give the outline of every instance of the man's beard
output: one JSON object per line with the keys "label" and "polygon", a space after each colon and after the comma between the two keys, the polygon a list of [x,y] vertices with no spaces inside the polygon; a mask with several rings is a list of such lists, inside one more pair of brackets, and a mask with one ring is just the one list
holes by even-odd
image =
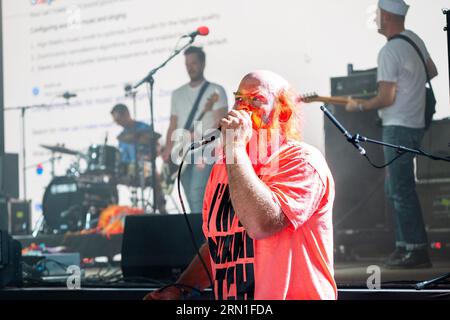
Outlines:
{"label": "man's beard", "polygon": [[191,81],[198,81],[202,79],[203,77],[204,76],[200,73],[195,73],[197,74],[189,74]]}

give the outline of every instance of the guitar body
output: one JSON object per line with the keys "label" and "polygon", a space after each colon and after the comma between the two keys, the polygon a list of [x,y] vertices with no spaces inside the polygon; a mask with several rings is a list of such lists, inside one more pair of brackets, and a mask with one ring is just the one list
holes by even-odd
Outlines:
{"label": "guitar body", "polygon": [[[178,137],[174,142],[171,152],[171,156],[169,160],[163,164],[161,176],[162,180],[162,189],[164,194],[168,195],[172,193],[178,174],[179,167],[183,159],[185,153],[192,143],[191,138],[195,129],[191,127],[189,138],[185,136]],[[213,105],[219,100],[219,95],[218,91],[216,91],[209,96],[201,113],[197,118],[196,121],[201,121],[206,113],[212,110]],[[184,166],[182,169],[181,173],[183,173],[186,167]],[[189,152],[186,158],[188,158],[191,154]]]}
{"label": "guitar body", "polygon": [[[172,148],[171,156],[169,160],[163,164],[162,169],[162,180],[161,182],[163,193],[168,195],[172,193],[178,174],[179,167],[183,159],[185,145],[186,147],[190,146],[181,142],[183,141],[176,141]],[[182,174],[187,166],[183,166],[181,172]]]}

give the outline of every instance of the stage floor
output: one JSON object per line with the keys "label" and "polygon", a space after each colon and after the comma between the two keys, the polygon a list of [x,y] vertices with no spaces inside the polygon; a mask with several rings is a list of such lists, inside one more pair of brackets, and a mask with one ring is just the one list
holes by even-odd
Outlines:
{"label": "stage floor", "polygon": [[[358,287],[367,288],[367,280],[373,273],[371,266],[378,266],[380,269],[380,277],[381,287],[407,287],[417,282],[433,279],[446,273],[450,273],[450,260],[439,259],[441,260],[432,259],[433,268],[419,269],[421,268],[411,269],[389,269],[383,266],[384,258],[368,258],[363,261],[339,262],[335,264],[335,279],[339,287]],[[450,278],[447,283],[449,284],[448,287],[450,287]]]}

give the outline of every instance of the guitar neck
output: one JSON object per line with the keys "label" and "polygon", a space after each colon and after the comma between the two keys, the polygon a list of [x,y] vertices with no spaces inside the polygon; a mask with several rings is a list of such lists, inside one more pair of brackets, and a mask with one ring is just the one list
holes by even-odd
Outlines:
{"label": "guitar neck", "polygon": [[348,98],[342,97],[319,97],[315,99],[314,100],[328,104],[337,105],[346,105],[348,102]]}

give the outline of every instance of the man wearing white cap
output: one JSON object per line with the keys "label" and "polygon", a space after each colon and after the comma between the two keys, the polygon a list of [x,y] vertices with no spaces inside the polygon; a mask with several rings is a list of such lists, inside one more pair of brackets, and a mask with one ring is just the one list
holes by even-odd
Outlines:
{"label": "man wearing white cap", "polygon": [[[377,20],[378,32],[389,40],[380,51],[378,57],[378,82],[379,86],[377,96],[367,101],[350,100],[346,107],[347,112],[377,110],[383,125],[383,140],[388,143],[406,146],[413,148],[419,148],[424,133],[425,123],[425,85],[427,78],[423,62],[416,49],[409,43],[403,39],[394,37],[399,35],[409,38],[419,49],[425,61],[428,75],[431,80],[437,75],[437,70],[423,41],[413,32],[405,29],[405,19],[409,6],[402,0],[378,0]],[[385,189],[387,195],[393,203],[395,213],[394,219],[396,248],[386,261],[386,266],[394,268],[421,268],[431,267],[427,248],[428,242],[419,201],[415,188],[413,155],[405,154],[395,161],[388,167]],[[385,161],[389,161],[397,156],[396,151],[390,148],[384,148]]]}

